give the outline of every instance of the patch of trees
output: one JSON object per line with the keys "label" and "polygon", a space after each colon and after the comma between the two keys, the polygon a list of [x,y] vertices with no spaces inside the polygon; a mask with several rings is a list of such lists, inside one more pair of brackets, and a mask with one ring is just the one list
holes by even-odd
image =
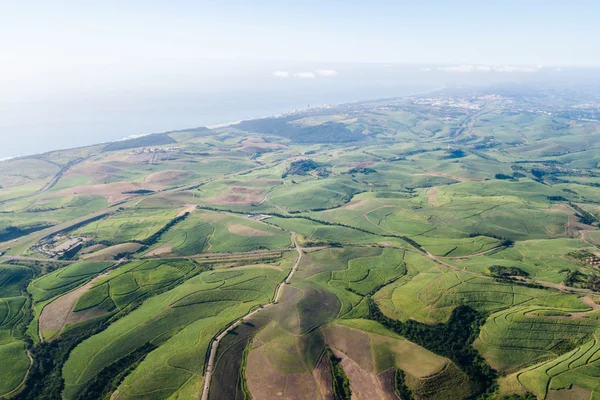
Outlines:
{"label": "patch of trees", "polygon": [[514,394],[506,396],[501,397],[500,400],[537,400],[536,396],[530,392],[526,392],[525,394]]}
{"label": "patch of trees", "polygon": [[532,169],[531,172],[534,177],[538,180],[544,179],[543,178],[543,176],[547,173],[543,170],[537,169]]}
{"label": "patch of trees", "polygon": [[329,359],[332,375],[333,390],[334,398],[336,400],[352,400],[351,391],[349,379],[347,375],[343,369],[341,365],[341,359],[335,356],[332,350],[328,346],[325,351],[325,354]]}
{"label": "patch of trees", "polygon": [[500,173],[499,174],[495,174],[495,179],[502,180],[516,180],[519,178],[525,177],[527,176],[523,174],[518,172],[514,172],[512,175],[508,175]]}
{"label": "patch of trees", "polygon": [[79,222],[73,225],[71,225],[65,228],[55,232],[54,233],[53,235],[56,235],[73,231],[90,223],[97,221],[110,215],[109,213],[104,213],[106,214],[101,214],[96,216]]}
{"label": "patch of trees", "polygon": [[364,174],[370,174],[378,172],[375,169],[363,167],[361,168],[353,168],[348,171],[348,174],[355,174],[359,173]]}
{"label": "patch of trees", "polygon": [[377,322],[394,332],[419,345],[437,354],[447,357],[457,364],[469,377],[476,394],[482,394],[493,390],[497,374],[487,363],[472,345],[479,334],[480,329],[485,321],[485,317],[470,307],[463,305],[457,307],[453,310],[448,322],[429,325],[413,320],[404,322],[392,319],[383,314],[376,303],[368,297],[369,311],[368,318]]}
{"label": "patch of trees", "polygon": [[402,400],[414,400],[414,396],[412,392],[409,388],[406,382],[406,377],[404,371],[399,369],[395,369],[395,391],[398,397]]}
{"label": "patch of trees", "polygon": [[558,272],[561,273],[566,273],[563,283],[567,286],[574,287],[578,287],[588,289],[596,292],[600,292],[600,275],[596,273],[586,275],[576,270],[563,269]]}
{"label": "patch of trees", "polygon": [[548,200],[551,201],[560,202],[564,202],[568,201],[565,197],[561,196],[547,196]]}
{"label": "patch of trees", "polygon": [[[393,283],[402,277],[406,273],[405,271],[402,275],[398,276],[378,285],[372,289],[372,290],[365,294],[366,293],[361,293],[358,291],[350,287],[346,287],[345,289],[350,292],[354,294],[358,295],[362,297],[366,297],[371,296],[378,292],[380,289]],[[336,246],[332,246],[330,247],[334,247]]]}
{"label": "patch of trees", "polygon": [[577,270],[561,269],[558,273],[566,273],[563,281],[564,285],[572,287],[580,287],[585,284],[587,280],[586,275]]}
{"label": "patch of trees", "polygon": [[241,122],[233,127],[246,131],[268,134],[287,138],[296,143],[343,143],[360,141],[365,139],[365,135],[359,132],[352,131],[347,128],[345,124],[336,122],[326,122],[322,124],[313,126],[306,126],[298,124],[288,123],[298,119],[297,115],[292,117],[274,118],[266,118]]}
{"label": "patch of trees", "polygon": [[513,266],[508,267],[499,265],[493,265],[488,268],[491,275],[497,277],[507,277],[514,276],[529,277],[529,273],[517,267]]}
{"label": "patch of trees", "polygon": [[83,243],[79,243],[63,253],[59,258],[59,259],[64,260],[69,260],[73,258],[83,247]]}
{"label": "patch of trees", "polygon": [[136,241],[132,241],[143,245],[144,247],[139,249],[138,251],[141,251],[150,246],[156,243],[160,237],[174,226],[188,217],[190,213],[186,212],[180,216],[174,218],[170,221],[164,226],[152,235],[144,240]]}
{"label": "patch of trees", "polygon": [[582,223],[587,225],[591,225],[599,221],[598,220],[593,214],[592,214],[573,203],[569,203],[570,206],[577,211],[575,215],[579,220]]}
{"label": "patch of trees", "polygon": [[150,352],[158,347],[153,344],[148,342],[141,347],[135,350],[104,368],[90,380],[86,384],[84,388],[77,395],[77,399],[102,399],[109,394],[115,391],[125,377],[135,369],[144,359]]}
{"label": "patch of trees", "polygon": [[449,149],[446,151],[446,155],[447,154],[445,158],[450,159],[456,159],[465,157],[468,154],[463,151],[464,150],[458,149]]}
{"label": "patch of trees", "polygon": [[596,257],[594,254],[586,250],[578,250],[580,251],[575,251],[565,254],[568,256],[580,261],[584,262],[587,258]]}
{"label": "patch of trees", "polygon": [[145,135],[140,137],[114,142],[109,144],[103,148],[103,152],[122,150],[142,147],[166,145],[167,144],[178,143],[166,133],[157,133],[153,134]]}
{"label": "patch of trees", "polygon": [[469,234],[469,237],[485,236],[500,240],[501,241],[500,246],[508,247],[512,247],[514,244],[514,240],[498,235],[493,234],[485,233],[474,232],[474,233]]}
{"label": "patch of trees", "polygon": [[290,163],[289,167],[286,169],[282,175],[282,179],[290,175],[306,175],[310,172],[318,169],[321,165],[310,159],[304,159],[302,160],[294,161]]}
{"label": "patch of trees", "polygon": [[122,192],[124,194],[129,194],[140,195],[154,193],[154,191],[153,190],[145,189],[136,189],[138,190],[134,190]]}
{"label": "patch of trees", "polygon": [[600,292],[600,275],[596,274],[592,274],[588,276],[587,288],[594,291],[599,292]]}
{"label": "patch of trees", "polygon": [[64,380],[62,377],[62,368],[72,350],[85,339],[105,329],[109,325],[104,321],[93,325],[85,324],[74,328],[61,334],[59,337],[49,342],[42,342],[30,349],[31,354],[33,358],[33,362],[26,380],[22,391],[13,398],[17,400],[36,400],[61,399],[64,386]]}
{"label": "patch of trees", "polygon": [[37,231],[54,226],[50,224],[36,224],[32,225],[21,227],[10,226],[0,230],[0,242],[10,241]]}

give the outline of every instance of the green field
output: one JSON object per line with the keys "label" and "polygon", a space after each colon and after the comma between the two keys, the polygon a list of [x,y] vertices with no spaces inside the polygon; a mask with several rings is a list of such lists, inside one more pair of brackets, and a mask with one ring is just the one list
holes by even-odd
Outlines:
{"label": "green field", "polygon": [[336,399],[351,391],[353,399],[416,399],[501,399],[510,395],[548,399],[600,399],[599,373],[600,285],[600,124],[585,105],[595,104],[590,94],[512,87],[503,91],[455,88],[429,94],[319,108],[210,129],[196,128],[155,134],[111,143],[0,161],[0,357],[9,368],[0,368],[0,396],[19,400],[76,399],[221,399]]}

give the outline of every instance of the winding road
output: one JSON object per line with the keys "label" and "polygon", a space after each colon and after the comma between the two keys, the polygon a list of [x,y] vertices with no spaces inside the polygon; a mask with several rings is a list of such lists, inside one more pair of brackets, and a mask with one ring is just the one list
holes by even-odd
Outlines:
{"label": "winding road", "polygon": [[211,380],[214,367],[217,350],[222,339],[230,332],[238,326],[245,320],[258,312],[262,309],[266,308],[278,302],[283,292],[284,285],[289,284],[298,267],[302,257],[302,250],[298,245],[295,232],[291,232],[292,240],[298,255],[298,257],[293,267],[285,278],[278,286],[273,301],[265,305],[261,308],[253,310],[230,325],[217,336],[216,336],[211,345],[210,353],[207,365],[203,390],[201,400],[208,400]]}
{"label": "winding road", "polygon": [[47,191],[56,185],[56,184],[65,172],[73,166],[85,160],[90,157],[84,157],[86,158],[81,158],[73,160],[64,165],[45,186],[41,188],[34,192],[28,194],[13,198],[2,200],[0,202],[2,204],[13,201],[25,199]]}

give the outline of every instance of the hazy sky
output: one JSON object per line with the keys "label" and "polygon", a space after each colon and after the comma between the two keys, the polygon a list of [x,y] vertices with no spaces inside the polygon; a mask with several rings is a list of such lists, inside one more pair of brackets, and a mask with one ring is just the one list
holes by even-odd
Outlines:
{"label": "hazy sky", "polygon": [[[600,66],[600,1],[552,0],[401,1],[361,0],[330,1],[198,0],[80,0],[74,1],[0,0],[0,158],[101,142],[139,134],[263,116],[313,104],[361,100],[402,95],[452,85],[542,81],[551,83],[590,79],[590,71],[568,69],[573,66]],[[592,79],[599,80],[598,69]]]}
{"label": "hazy sky", "polygon": [[600,47],[599,1],[554,0],[400,1],[325,1],[246,0],[190,1],[119,0],[87,1],[24,1],[0,1],[0,83],[4,93],[26,96],[29,91],[37,92],[59,88],[64,84],[79,85],[81,90],[109,89],[142,80],[146,74],[162,73],[166,74],[185,73],[185,68],[194,68],[201,59],[234,59],[247,64],[248,60],[291,61],[470,64],[531,65],[600,65]]}

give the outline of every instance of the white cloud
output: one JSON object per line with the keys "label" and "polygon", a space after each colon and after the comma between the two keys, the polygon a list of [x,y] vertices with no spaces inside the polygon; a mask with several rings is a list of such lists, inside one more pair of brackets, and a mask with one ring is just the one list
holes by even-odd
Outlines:
{"label": "white cloud", "polygon": [[521,66],[499,65],[454,65],[456,66],[439,67],[438,70],[445,72],[456,72],[460,73],[481,72],[511,73],[519,72],[523,72],[527,73],[532,72],[536,72],[542,69],[544,67],[542,65],[530,66]]}
{"label": "white cloud", "polygon": [[338,73],[336,70],[330,69],[320,69],[316,71],[317,74],[321,76],[332,77],[338,75]]}
{"label": "white cloud", "polygon": [[275,71],[274,73],[273,71],[273,76],[277,77],[278,78],[286,78],[290,76],[290,73],[286,71]]}
{"label": "white cloud", "polygon": [[315,74],[312,72],[296,72],[295,74],[294,72],[294,77],[301,78],[315,78]]}
{"label": "white cloud", "polygon": [[424,68],[421,68],[421,71],[426,72],[432,71],[432,68],[428,67]]}

